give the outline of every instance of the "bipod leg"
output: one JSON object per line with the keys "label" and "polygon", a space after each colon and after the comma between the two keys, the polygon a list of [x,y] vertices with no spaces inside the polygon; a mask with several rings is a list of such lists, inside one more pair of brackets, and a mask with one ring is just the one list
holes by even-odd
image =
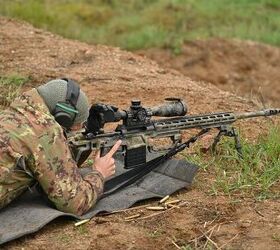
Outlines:
{"label": "bipod leg", "polygon": [[218,143],[221,139],[222,136],[225,135],[225,131],[223,131],[220,127],[220,130],[216,137],[215,136],[214,141],[211,147],[211,152],[214,152],[212,153],[216,152],[216,147]]}
{"label": "bipod leg", "polygon": [[237,150],[238,155],[242,160],[243,158],[242,147],[239,136],[235,128],[233,126],[232,129],[232,137],[234,137],[235,145],[236,150]]}
{"label": "bipod leg", "polygon": [[224,125],[219,128],[219,132],[217,136],[215,138],[211,148],[212,152],[215,152],[217,144],[220,140],[222,136],[234,137],[235,145],[235,147],[237,151],[239,157],[243,159],[242,148],[240,141],[239,136],[235,128],[227,125]]}

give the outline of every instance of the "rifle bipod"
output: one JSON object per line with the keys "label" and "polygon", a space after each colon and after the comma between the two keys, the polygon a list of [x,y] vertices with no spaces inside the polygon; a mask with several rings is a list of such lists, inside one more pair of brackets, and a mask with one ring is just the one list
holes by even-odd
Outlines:
{"label": "rifle bipod", "polygon": [[235,128],[227,125],[223,125],[218,128],[219,129],[219,133],[217,135],[214,139],[214,141],[211,147],[211,151],[214,152],[216,151],[216,147],[218,143],[221,139],[222,136],[233,137],[235,142],[235,147],[237,151],[239,157],[242,158],[243,158],[242,147],[239,136]]}

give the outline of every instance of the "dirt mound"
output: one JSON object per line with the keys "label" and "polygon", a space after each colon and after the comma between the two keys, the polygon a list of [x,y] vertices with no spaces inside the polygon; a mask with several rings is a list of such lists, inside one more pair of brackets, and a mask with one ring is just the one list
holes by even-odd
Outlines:
{"label": "dirt mound", "polygon": [[182,49],[182,53],[176,56],[170,50],[152,49],[137,52],[156,61],[162,66],[175,69],[194,80],[208,82],[212,83],[220,88],[245,97],[251,99],[257,99],[266,105],[280,105],[280,48],[249,41],[229,40],[221,39],[212,39],[204,41],[196,41],[185,43]]}
{"label": "dirt mound", "polygon": [[[81,83],[82,89],[86,91],[92,102],[100,101],[113,104],[126,109],[131,98],[142,99],[144,106],[151,106],[161,103],[165,97],[174,96],[186,99],[191,113],[202,113],[215,111],[236,110],[245,111],[252,110],[257,108],[254,103],[229,92],[225,92],[208,83],[197,83],[178,72],[170,69],[163,69],[155,62],[134,54],[119,49],[102,46],[94,46],[74,41],[67,40],[53,34],[34,28],[28,24],[0,17],[0,75],[7,75],[16,73],[32,78],[31,84],[25,88],[34,87],[50,79],[65,76],[74,78]],[[210,184],[209,174],[201,171],[194,185],[194,189],[188,192],[183,191],[175,196],[187,201],[187,205],[163,214],[162,216],[136,222],[126,222],[123,218],[138,212],[148,213],[140,210],[104,217],[96,217],[89,223],[78,228],[74,227],[71,222],[61,219],[55,221],[37,233],[4,245],[4,249],[45,249],[59,249],[63,248],[80,249],[173,249],[191,244],[198,247],[213,245],[210,241],[214,240],[214,245],[239,249],[249,248],[254,249],[263,249],[264,241],[266,249],[276,249],[279,238],[279,222],[280,206],[277,206],[277,201],[269,201],[265,203],[255,203],[244,198],[233,203],[229,198],[221,196],[212,197],[207,194]],[[245,123],[239,123],[245,135],[256,135],[266,128],[266,119],[256,119]],[[202,232],[211,232],[210,240]]]}
{"label": "dirt mound", "polygon": [[[256,103],[252,100],[248,100],[231,93],[223,91],[209,83],[196,82],[171,69],[163,69],[155,62],[144,57],[115,48],[104,46],[95,46],[75,41],[67,40],[48,32],[35,28],[29,24],[0,17],[0,35],[1,39],[0,48],[0,75],[18,74],[26,76],[32,79],[32,84],[26,87],[36,86],[51,79],[66,76],[76,79],[87,93],[93,103],[99,101],[113,104],[125,109],[130,105],[130,100],[136,98],[141,100],[145,106],[149,106],[161,103],[167,96],[180,97],[187,101],[190,114],[220,111],[246,111],[256,109]],[[265,124],[261,119],[248,123],[252,125],[249,129],[244,128],[244,132],[249,136],[258,134],[258,132],[252,133],[252,129],[259,130]]]}

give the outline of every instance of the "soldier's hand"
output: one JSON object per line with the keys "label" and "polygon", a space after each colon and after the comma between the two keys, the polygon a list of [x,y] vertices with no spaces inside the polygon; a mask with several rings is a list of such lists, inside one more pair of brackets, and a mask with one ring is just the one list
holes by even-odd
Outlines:
{"label": "soldier's hand", "polygon": [[115,167],[116,169],[115,162],[113,156],[120,146],[122,142],[121,140],[120,140],[116,142],[116,143],[105,156],[101,157],[101,154],[99,149],[96,153],[94,166],[96,170],[98,170],[103,176],[106,179],[115,174]]}

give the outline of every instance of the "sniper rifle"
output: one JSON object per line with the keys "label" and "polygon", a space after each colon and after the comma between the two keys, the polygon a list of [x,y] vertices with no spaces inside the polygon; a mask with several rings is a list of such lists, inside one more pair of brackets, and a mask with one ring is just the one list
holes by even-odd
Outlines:
{"label": "sniper rifle", "polygon": [[[132,100],[129,110],[120,110],[116,107],[101,103],[92,105],[90,109],[89,116],[85,124],[85,131],[68,136],[69,144],[77,164],[80,165],[88,158],[93,149],[101,148],[101,152],[110,148],[120,139],[122,140],[121,151],[124,158],[124,162],[125,168],[137,168],[149,165],[155,164],[155,162],[147,162],[147,153],[154,151],[153,146],[149,144],[148,139],[163,138],[170,138],[172,142],[172,147],[164,149],[162,156],[158,159],[162,162],[188,147],[202,136],[207,133],[212,129],[217,129],[218,133],[213,142],[212,148],[214,151],[217,144],[223,136],[233,137],[235,141],[235,146],[240,156],[242,156],[241,146],[238,134],[232,124],[238,120],[263,116],[266,117],[280,114],[280,109],[267,109],[259,111],[242,113],[226,112],[213,113],[187,116],[187,106],[181,99],[173,98],[167,98],[165,104],[150,108],[144,108],[139,100]],[[201,129],[199,133],[182,144],[182,131],[190,129]],[[106,123],[121,122],[113,131],[105,132],[104,127]],[[166,117],[162,119],[153,120],[152,116]]]}

